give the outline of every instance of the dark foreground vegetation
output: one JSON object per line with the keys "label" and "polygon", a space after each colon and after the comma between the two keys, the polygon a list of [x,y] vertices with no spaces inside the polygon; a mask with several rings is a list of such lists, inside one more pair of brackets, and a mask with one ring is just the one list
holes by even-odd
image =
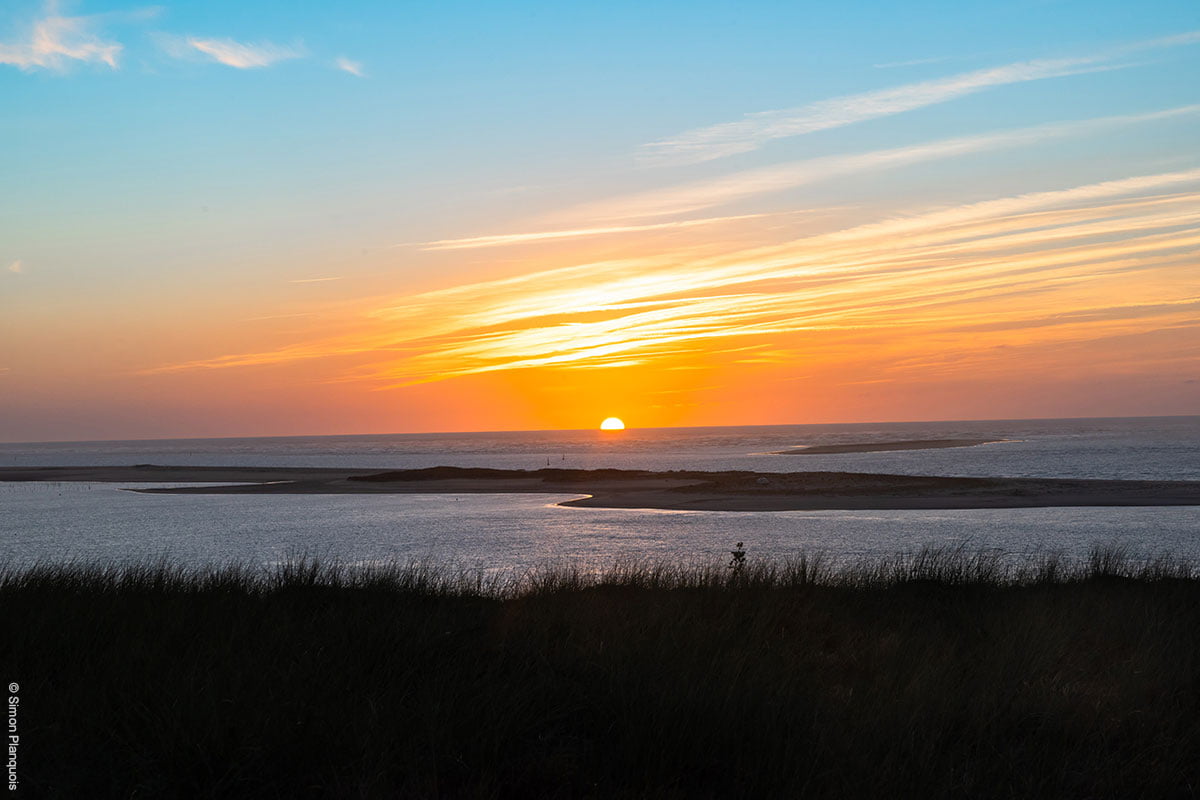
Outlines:
{"label": "dark foreground vegetation", "polygon": [[627,565],[595,577],[559,568],[508,581],[445,575],[416,566],[355,570],[300,561],[268,574],[241,567],[192,572],[163,564],[140,567],[49,566],[0,574],[0,609],[6,623],[0,678],[19,683],[19,792],[47,797],[410,797],[414,798],[647,797],[1186,797],[1200,791],[1200,580],[1186,564],[1136,562],[1109,551],[1077,565],[1051,559],[1014,571],[992,556],[955,552],[924,553],[838,571],[804,560],[727,569]]}

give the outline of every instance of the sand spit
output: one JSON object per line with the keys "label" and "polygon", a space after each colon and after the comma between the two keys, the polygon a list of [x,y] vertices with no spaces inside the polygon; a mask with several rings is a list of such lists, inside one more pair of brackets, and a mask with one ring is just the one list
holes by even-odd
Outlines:
{"label": "sand spit", "polygon": [[781,455],[807,455],[861,453],[910,450],[938,449],[975,446],[1005,441],[993,439],[937,439],[935,440],[915,440],[854,443],[807,446],[771,453]]}
{"label": "sand spit", "polygon": [[362,469],[136,466],[130,467],[82,467],[0,468],[0,481],[73,481],[170,483],[201,482],[215,485],[137,490],[149,494],[313,494],[402,493],[427,494],[526,493],[587,495],[560,504],[580,507],[739,511],[954,509],[1084,506],[1161,506],[1200,505],[1200,482],[1015,478],[936,477],[838,472],[795,472],[787,473],[541,469],[535,471],[448,467],[387,471]]}

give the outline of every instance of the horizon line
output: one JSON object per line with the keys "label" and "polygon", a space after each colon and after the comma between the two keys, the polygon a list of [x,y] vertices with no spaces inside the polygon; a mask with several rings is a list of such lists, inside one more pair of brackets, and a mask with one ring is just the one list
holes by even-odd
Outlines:
{"label": "horizon line", "polygon": [[[528,433],[601,432],[597,427],[575,428],[512,429],[445,431],[420,431],[377,433],[239,435],[205,436],[166,436],[123,439],[85,439],[0,441],[0,447],[13,445],[68,444],[97,444],[121,442],[206,441],[244,439],[350,438],[406,436],[484,435],[493,434]],[[843,426],[955,423],[1012,422],[1115,420],[1183,419],[1200,418],[1200,414],[1164,414],[1160,415],[1116,415],[1053,417],[1031,417],[879,420],[855,422],[758,423],[726,425],[657,426],[638,427],[627,425],[624,431],[693,430],[740,428]],[[606,434],[619,434],[623,431],[605,431]]]}

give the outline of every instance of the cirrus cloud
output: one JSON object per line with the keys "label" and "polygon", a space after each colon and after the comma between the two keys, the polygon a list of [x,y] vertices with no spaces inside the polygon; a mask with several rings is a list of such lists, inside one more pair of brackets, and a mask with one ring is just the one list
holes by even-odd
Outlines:
{"label": "cirrus cloud", "polygon": [[100,16],[67,17],[57,14],[57,4],[47,4],[45,15],[33,23],[27,37],[21,41],[0,44],[0,64],[8,64],[26,71],[37,69],[65,71],[71,62],[102,63],[114,69],[118,67],[118,58],[123,48],[120,43],[103,38],[95,32]]}
{"label": "cirrus cloud", "polygon": [[[882,368],[885,377],[907,369],[967,371],[970,364],[988,364],[995,347],[1017,343],[1043,355],[1046,369],[1067,369],[1079,359],[1053,355],[1077,347],[1117,369],[1125,368],[1105,348],[1118,337],[1171,338],[1168,350],[1152,344],[1130,352],[1129,363],[1153,360],[1175,370],[1195,363],[1200,341],[1194,336],[1200,297],[1188,280],[1200,242],[1200,168],[924,209],[766,246],[734,246],[693,258],[669,251],[604,262],[588,262],[380,300],[344,319],[346,331],[271,350],[240,352],[150,368],[142,374],[266,366],[330,358],[343,366],[329,378],[386,389],[516,369],[645,365],[676,369],[679,357],[732,353],[738,363],[843,361],[886,350],[897,336],[914,342],[902,361]],[[962,363],[946,361],[950,344]]]}
{"label": "cirrus cloud", "polygon": [[357,77],[366,77],[365,71],[362,62],[355,61],[340,55],[334,62],[335,68],[348,73]]}
{"label": "cirrus cloud", "polygon": [[[756,150],[774,140],[804,135],[910,111],[946,102],[994,87],[1129,67],[1130,63],[1115,63],[1120,59],[1140,52],[1200,44],[1200,31],[1189,31],[1176,35],[1131,43],[1107,51],[1080,57],[1032,60],[977,70],[885,89],[827,99],[794,108],[748,113],[739,120],[692,129],[671,137],[646,144],[641,149],[642,160],[651,165],[695,164]],[[923,63],[923,59],[875,66],[884,67]]]}
{"label": "cirrus cloud", "polygon": [[247,69],[267,67],[280,61],[299,58],[306,54],[303,47],[278,45],[270,42],[244,43],[228,38],[201,38],[188,36],[185,40],[187,46],[201,53],[216,62],[239,69]]}

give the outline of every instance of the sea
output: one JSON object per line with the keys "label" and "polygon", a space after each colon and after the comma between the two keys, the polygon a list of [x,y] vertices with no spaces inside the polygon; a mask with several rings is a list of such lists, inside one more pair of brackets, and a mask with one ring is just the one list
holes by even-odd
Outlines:
{"label": "sea", "polygon": [[[118,564],[161,559],[196,567],[233,563],[267,566],[302,557],[354,565],[415,562],[440,569],[508,573],[568,565],[591,571],[630,561],[688,564],[719,563],[741,541],[751,558],[778,559],[805,554],[842,564],[884,558],[928,548],[966,548],[1020,561],[1051,555],[1084,559],[1094,547],[1120,547],[1136,558],[1178,557],[1200,561],[1200,507],[1094,507],[958,510],[729,512],[565,508],[557,504],[578,494],[368,495],[155,495],[124,491],[163,483],[0,482],[0,563],[17,568],[36,563],[95,562]],[[1181,417],[934,422],[632,429],[621,432],[559,431],[153,440],[0,444],[0,466],[163,465],[252,466],[318,466],[391,469],[447,465],[509,469],[576,468],[874,472],[896,474],[1163,480],[1200,480],[1200,416]],[[971,447],[816,455],[781,455],[778,451],[817,445],[958,438],[999,440]]]}

